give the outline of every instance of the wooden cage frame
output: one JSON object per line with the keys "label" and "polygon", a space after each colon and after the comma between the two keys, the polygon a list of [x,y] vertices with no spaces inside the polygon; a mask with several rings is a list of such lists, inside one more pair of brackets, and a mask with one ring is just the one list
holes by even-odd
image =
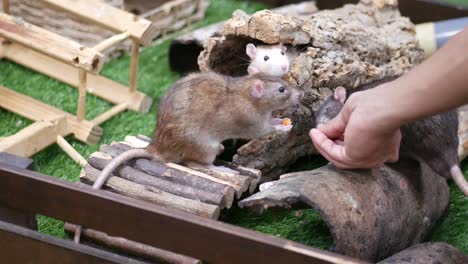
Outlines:
{"label": "wooden cage frame", "polygon": [[[32,120],[35,122],[14,135],[0,139],[0,152],[6,152],[20,156],[29,157],[55,142],[80,165],[86,164],[86,160],[63,138],[71,133],[80,141],[90,144],[96,144],[99,140],[103,130],[98,126],[126,109],[142,112],[147,112],[152,104],[152,99],[137,90],[137,80],[140,43],[145,46],[150,45],[152,41],[158,34],[158,28],[151,22],[100,1],[88,0],[73,1],[69,0],[41,0],[52,7],[76,15],[82,19],[118,33],[90,48],[9,15],[10,7],[10,0],[3,0],[3,9],[5,13],[0,13],[0,59],[5,58],[77,88],[79,92],[76,115],[72,115],[34,99],[11,90],[5,87],[0,86],[0,107]],[[99,75],[104,63],[101,52],[122,42],[127,39],[132,39],[131,60],[128,87]],[[86,120],[86,93],[93,94],[116,105],[92,120]],[[100,16],[94,15],[96,9],[100,11]]]}
{"label": "wooden cage frame", "polygon": [[[125,237],[149,245],[200,259],[211,263],[364,263],[359,260],[306,246],[298,243],[197,216],[170,208],[166,208],[105,191],[95,190],[88,186],[79,185],[23,169],[0,163],[0,185],[3,189],[0,193],[0,205],[27,213],[38,213],[69,222],[78,223],[97,230],[101,230],[114,236]],[[39,263],[47,263],[58,258],[69,263],[104,263],[127,263],[131,259],[133,264],[139,261],[68,240],[51,237],[23,227],[0,221],[0,249],[2,253],[2,260],[13,263],[33,261]],[[128,223],[139,223],[132,226]]]}

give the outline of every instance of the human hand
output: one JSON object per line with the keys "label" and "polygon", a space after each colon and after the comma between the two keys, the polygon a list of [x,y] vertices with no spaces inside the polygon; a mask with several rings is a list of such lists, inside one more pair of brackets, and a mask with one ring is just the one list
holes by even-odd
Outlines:
{"label": "human hand", "polygon": [[381,91],[376,89],[361,92],[357,92],[351,95],[341,111],[335,118],[319,128],[310,130],[310,136],[316,148],[320,153],[337,167],[346,169],[357,168],[369,168],[380,167],[386,162],[394,162],[398,160],[399,148],[401,139],[400,124],[392,120],[389,106],[385,104],[384,100],[376,100],[376,98],[385,98]]}

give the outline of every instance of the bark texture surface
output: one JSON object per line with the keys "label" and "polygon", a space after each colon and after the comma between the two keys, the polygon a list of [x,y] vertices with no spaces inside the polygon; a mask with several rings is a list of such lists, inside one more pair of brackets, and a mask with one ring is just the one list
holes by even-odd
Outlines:
{"label": "bark texture surface", "polygon": [[247,75],[245,47],[247,43],[268,44],[285,43],[298,50],[289,72],[284,78],[292,85],[300,87],[306,94],[302,107],[281,112],[277,114],[293,118],[294,127],[290,134],[286,135],[275,134],[252,141],[240,148],[234,157],[234,161],[240,164],[262,170],[263,174],[269,176],[276,176],[281,174],[285,168],[300,157],[314,152],[308,133],[314,125],[314,113],[324,98],[332,92],[334,88],[341,85],[349,89],[386,77],[400,75],[419,63],[423,58],[423,51],[418,47],[414,26],[408,19],[400,15],[394,1],[377,1],[363,0],[355,5],[349,5],[333,10],[324,10],[307,17],[291,16],[284,13],[266,10],[260,11],[250,16],[241,11],[236,11],[231,19],[225,22],[223,31],[205,41],[204,49],[197,60],[202,71],[213,70],[220,73],[235,76]]}
{"label": "bark texture surface", "polygon": [[468,256],[464,254],[456,248],[448,244],[444,243],[422,243],[424,244],[419,244],[405,250],[393,256],[378,263],[379,264],[391,264],[395,263],[408,264],[419,264],[434,263],[455,264],[459,264],[468,263]]}
{"label": "bark texture surface", "polygon": [[445,179],[436,174],[423,162],[419,163],[415,161],[401,161],[393,165],[371,170],[340,170],[330,164],[314,170],[282,175],[279,181],[270,182],[260,186],[260,192],[238,203],[240,207],[261,211],[270,208],[291,208],[293,205],[303,203],[317,210],[329,228],[335,243],[335,250],[339,253],[373,262],[381,260],[394,254],[408,247],[425,241],[429,236],[433,227],[449,206],[449,189]]}

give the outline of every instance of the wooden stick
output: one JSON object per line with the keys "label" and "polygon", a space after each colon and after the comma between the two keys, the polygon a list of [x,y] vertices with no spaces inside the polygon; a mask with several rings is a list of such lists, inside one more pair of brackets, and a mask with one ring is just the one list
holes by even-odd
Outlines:
{"label": "wooden stick", "polygon": [[[5,138],[0,143],[0,152],[5,152],[19,156],[25,157],[29,157],[50,145],[55,143],[58,135],[65,135],[69,134],[67,127],[67,122],[65,117],[64,117],[51,121],[37,121],[13,135]],[[7,98],[2,98],[0,94],[1,101],[9,99]]]}
{"label": "wooden stick", "polygon": [[76,42],[64,37],[41,28],[25,22],[19,18],[15,18],[4,13],[0,13],[0,36],[10,40],[19,43],[46,55],[57,59],[68,64],[95,74],[99,73],[103,65],[103,55],[92,49],[83,46]]}
{"label": "wooden stick", "polygon": [[[37,52],[17,43],[10,43],[5,50],[5,57],[17,63],[65,83],[78,88],[78,80],[76,77],[79,71],[75,67],[71,66]],[[114,104],[119,104],[123,102],[128,103],[128,109],[141,112],[148,112],[152,103],[152,98],[140,92],[130,93],[128,87],[99,75],[87,75],[88,92]]]}
{"label": "wooden stick", "polygon": [[116,35],[114,35],[94,46],[93,49],[99,52],[102,52],[126,40],[130,35],[131,34],[127,31]]}
{"label": "wooden stick", "polygon": [[10,14],[10,4],[9,0],[3,0],[3,12],[7,14]]}
{"label": "wooden stick", "polygon": [[129,82],[130,92],[133,93],[137,90],[138,67],[139,59],[139,43],[137,40],[133,39],[132,40],[131,61],[129,76]]}
{"label": "wooden stick", "polygon": [[213,171],[205,168],[188,166],[190,167],[189,168],[193,169],[211,176],[224,181],[229,182],[235,185],[242,193],[248,190],[250,186],[251,180],[251,178],[246,176],[241,175],[232,173],[217,171]]}
{"label": "wooden stick", "polygon": [[[32,98],[11,90],[0,85],[0,103],[0,107],[34,121],[55,120],[65,116],[66,118],[66,126],[67,128],[66,133],[60,133],[60,135],[65,136],[71,133],[80,141],[90,144],[96,144],[99,140],[103,129],[86,120],[78,121],[76,117],[68,113],[36,100]],[[57,134],[52,137],[55,142]]]}
{"label": "wooden stick", "polygon": [[86,109],[86,99],[87,79],[87,75],[86,71],[82,70],[79,70],[78,75],[79,82],[78,86],[79,92],[78,102],[77,109],[77,121],[81,121],[85,119]]}
{"label": "wooden stick", "polygon": [[[226,174],[221,173],[218,177],[218,173],[210,174],[214,172],[207,170],[201,170],[204,172],[218,178],[229,181],[233,181],[239,185],[243,185],[244,180],[250,182],[249,191],[251,194],[255,191],[257,186],[260,181],[261,177],[261,171],[259,170],[241,166],[236,164],[220,160],[215,161],[215,165],[219,165],[227,167],[237,171],[242,175]],[[134,147],[144,148],[148,145],[151,140],[150,138],[143,135],[136,136],[126,136],[125,141]],[[246,179],[242,180],[246,176],[251,178],[250,181]],[[235,179],[239,177],[241,179]]]}
{"label": "wooden stick", "polygon": [[[182,172],[171,168],[166,165],[145,159],[137,159],[132,166],[136,169],[152,176],[186,186],[212,193],[216,193],[225,196],[225,208],[231,208],[234,198],[235,190],[230,186],[199,177],[195,175]],[[100,151],[114,158],[132,147],[130,147],[119,143],[111,146],[107,145],[101,145]]]}
{"label": "wooden stick", "polygon": [[236,164],[233,163],[220,160],[216,160],[214,164],[224,166],[237,171],[241,174],[249,177],[252,179],[250,183],[249,191],[250,195],[254,193],[261,179],[262,172],[259,170],[246,167]]}
{"label": "wooden stick", "polygon": [[127,109],[128,106],[129,105],[126,102],[116,105],[107,111],[93,119],[91,122],[97,125],[99,125],[110,119],[114,116]]}
{"label": "wooden stick", "polygon": [[150,20],[143,19],[121,9],[112,6],[102,1],[88,0],[82,0],[78,1],[74,0],[43,0],[43,2],[77,16],[86,21],[89,21],[119,33],[128,32],[132,38],[139,40],[142,45],[147,46],[149,45],[157,34],[158,30],[154,24]]}
{"label": "wooden stick", "polygon": [[166,163],[165,165],[171,168],[190,174],[198,176],[205,179],[232,187],[235,191],[236,192],[236,196],[239,200],[243,192],[241,191],[241,187],[236,184],[216,178],[212,176],[198,171],[190,168],[186,167],[173,163]]}
{"label": "wooden stick", "polygon": [[61,135],[57,136],[57,144],[76,162],[81,166],[83,166],[87,164],[87,163],[86,159],[85,159],[61,136],[59,136]]}
{"label": "wooden stick", "polygon": [[[153,192],[148,191],[145,186],[117,177],[111,177],[105,183],[106,188],[113,192],[137,199],[142,200],[170,208],[174,208],[208,218],[217,219],[220,213],[220,208],[217,206],[196,201],[171,194],[163,191]],[[88,164],[83,167],[80,177],[80,180],[88,184],[94,183],[101,172]]]}
{"label": "wooden stick", "polygon": [[[190,186],[180,184],[149,175],[129,166],[124,166],[114,171],[113,174],[130,181],[147,186],[148,191],[155,191],[160,190],[189,199],[196,200],[206,203],[215,205],[219,205],[224,209],[226,206],[226,197],[221,193],[207,192],[203,190],[194,188]],[[112,157],[104,153],[96,152],[92,154],[88,160],[89,164],[95,168],[102,171],[112,159]],[[151,188],[151,186],[157,188],[157,189]]]}
{"label": "wooden stick", "polygon": [[[179,264],[201,264],[199,260],[150,246],[120,237],[115,237],[107,235],[106,233],[91,229],[84,228],[82,231],[82,237],[94,243],[101,245],[139,257],[152,261],[159,262]],[[65,232],[72,234],[76,233],[78,226],[69,223],[65,223],[64,228]]]}

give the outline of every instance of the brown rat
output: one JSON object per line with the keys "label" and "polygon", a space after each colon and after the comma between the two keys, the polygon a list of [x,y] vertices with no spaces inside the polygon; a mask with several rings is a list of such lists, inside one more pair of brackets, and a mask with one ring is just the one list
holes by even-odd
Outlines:
{"label": "brown rat", "polygon": [[289,131],[293,125],[284,126],[281,119],[273,118],[272,112],[298,103],[303,93],[289,86],[287,82],[277,78],[259,74],[237,77],[229,77],[214,73],[194,73],[179,80],[169,89],[160,101],[157,122],[157,128],[150,144],[144,149],[134,149],[126,152],[119,156],[107,165],[92,187],[99,189],[109,177],[110,173],[127,160],[138,158],[154,158],[167,162],[203,166],[211,169],[235,172],[227,168],[213,165],[213,161],[222,149],[221,142],[228,139],[251,139],[261,137],[275,131]]}
{"label": "brown rat", "polygon": [[[456,111],[450,111],[441,113],[404,125],[401,129],[402,137],[399,156],[401,160],[407,159],[412,160],[422,160],[428,164],[437,174],[446,178],[452,178],[465,195],[468,196],[468,184],[458,165],[459,161],[458,152],[458,117]],[[335,91],[333,95],[326,98],[316,113],[316,123],[317,127],[321,126],[335,117],[341,110],[344,104],[346,96],[346,90],[342,87],[338,87]],[[383,79],[354,89],[353,92],[361,91],[373,88],[379,85],[396,79],[397,77]]]}
{"label": "brown rat", "polygon": [[[160,101],[156,129],[151,142],[145,149],[134,149],[126,151],[111,161],[103,170],[93,185],[94,189],[100,189],[114,170],[127,161],[136,158],[151,158],[163,161],[192,165],[201,166],[211,169],[238,173],[228,168],[213,165],[215,158],[223,150],[222,141],[235,138],[250,139],[261,137],[275,131],[290,131],[293,125],[282,125],[282,119],[272,117],[272,112],[298,103],[304,93],[291,87],[283,79],[257,74],[234,78],[213,73],[194,73],[179,80],[169,89]],[[77,228],[74,239],[78,244],[81,234],[81,227]]]}

